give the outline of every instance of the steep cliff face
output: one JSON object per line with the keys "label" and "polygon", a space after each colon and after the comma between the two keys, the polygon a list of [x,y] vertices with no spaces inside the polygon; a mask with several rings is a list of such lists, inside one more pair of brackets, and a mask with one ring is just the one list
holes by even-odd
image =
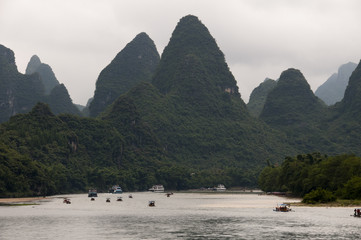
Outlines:
{"label": "steep cliff face", "polygon": [[342,100],[344,96],[345,90],[348,84],[350,76],[355,69],[357,65],[358,64],[350,62],[340,66],[337,73],[335,73],[324,83],[315,91],[315,95],[321,99],[328,105],[332,105]]}
{"label": "steep cliff face", "polygon": [[159,61],[159,54],[154,43],[146,33],[140,33],[129,43],[126,46],[99,75],[96,85],[96,89],[94,94],[94,98],[89,106],[90,116],[95,117],[116,99],[121,95],[125,93],[142,81],[150,82],[152,76]]}
{"label": "steep cliff face", "polygon": [[35,75],[27,76],[29,75],[24,75],[18,72],[15,62],[15,59],[13,51],[0,44],[0,122],[6,121],[12,116],[18,113],[24,113],[30,111],[31,109],[38,101],[42,99],[44,91],[44,88],[39,76]]}

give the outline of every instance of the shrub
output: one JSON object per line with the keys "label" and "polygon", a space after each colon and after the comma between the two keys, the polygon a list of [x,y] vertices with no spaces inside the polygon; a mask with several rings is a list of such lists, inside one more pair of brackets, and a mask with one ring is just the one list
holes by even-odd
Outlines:
{"label": "shrub", "polygon": [[312,204],[319,203],[323,203],[332,202],[336,200],[336,198],[333,194],[333,193],[327,190],[321,188],[317,188],[317,189],[312,191],[304,196],[304,197],[302,201],[304,203]]}

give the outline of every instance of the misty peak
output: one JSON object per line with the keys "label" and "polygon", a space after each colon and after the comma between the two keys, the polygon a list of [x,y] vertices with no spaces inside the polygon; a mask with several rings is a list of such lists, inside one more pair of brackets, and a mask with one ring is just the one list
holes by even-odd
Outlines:
{"label": "misty peak", "polygon": [[30,60],[27,66],[25,74],[28,74],[29,75],[34,73],[42,63],[41,63],[40,59],[37,55],[33,55]]}

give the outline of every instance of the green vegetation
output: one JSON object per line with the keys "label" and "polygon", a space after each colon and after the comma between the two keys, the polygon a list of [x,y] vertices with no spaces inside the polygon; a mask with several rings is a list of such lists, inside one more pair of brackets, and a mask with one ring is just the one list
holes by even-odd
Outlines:
{"label": "green vegetation", "polygon": [[277,83],[275,80],[269,79],[268,78],[252,91],[249,101],[247,105],[247,109],[248,109],[251,115],[258,118],[262,111],[268,95],[270,91],[271,91],[276,87]]}
{"label": "green vegetation", "polygon": [[96,88],[94,98],[89,106],[90,116],[95,117],[100,113],[105,110],[105,108],[116,100],[120,95],[125,93],[142,81],[150,82],[153,74],[159,62],[159,54],[154,43],[145,32],[139,34],[120,52],[117,55],[107,67],[101,71],[101,72],[96,83]]}
{"label": "green vegetation", "polygon": [[[286,191],[298,196],[305,196],[305,201],[314,202],[330,201],[334,196],[344,199],[361,199],[361,167],[359,140],[361,125],[359,121],[361,74],[360,64],[350,79],[351,88],[346,91],[345,100],[328,109],[312,92],[306,80],[298,69],[289,69],[283,72],[276,86],[268,93],[259,119],[252,117],[240,96],[236,82],[225,61],[224,56],[206,27],[194,16],[186,16],[180,20],[160,60],[153,43],[145,33],[139,34],[100,74],[94,99],[90,108],[85,109],[97,118],[78,117],[76,113],[55,115],[69,109],[71,100],[64,85],[57,85],[46,98],[38,74],[24,76],[17,71],[13,53],[0,45],[0,78],[0,111],[1,121],[11,120],[0,125],[0,197],[39,196],[63,193],[83,192],[92,187],[105,192],[114,184],[120,184],[125,191],[144,191],[154,184],[163,184],[166,189],[179,190],[213,186],[221,183],[229,187],[237,186],[248,187],[256,186],[259,173],[259,185],[266,191]],[[277,166],[286,155],[294,155],[299,152],[316,152],[320,151],[336,157],[329,157],[317,153],[287,157],[281,165]],[[39,103],[29,112],[39,98],[50,104]],[[353,153],[356,155],[338,155],[344,153]]]}
{"label": "green vegetation", "polygon": [[361,158],[353,155],[342,155],[331,157],[317,153],[312,154],[298,155],[295,157],[287,157],[280,166],[269,166],[263,169],[259,177],[259,184],[262,190],[269,192],[274,191],[278,191],[289,192],[296,196],[305,198],[302,200],[306,203],[310,203],[334,201],[336,197],[343,199],[361,199]]}

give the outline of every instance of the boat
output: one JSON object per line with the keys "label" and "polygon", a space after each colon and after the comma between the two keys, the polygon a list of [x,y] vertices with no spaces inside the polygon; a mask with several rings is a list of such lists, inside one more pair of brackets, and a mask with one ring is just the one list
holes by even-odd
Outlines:
{"label": "boat", "polygon": [[354,209],[354,215],[352,216],[357,217],[361,217],[361,210],[359,207],[358,209]]}
{"label": "boat", "polygon": [[114,186],[112,187],[113,191],[112,193],[115,194],[121,194],[123,192],[120,186]]}
{"label": "boat", "polygon": [[95,198],[93,197],[92,196],[91,201],[95,201]]}
{"label": "boat", "polygon": [[97,197],[97,190],[95,189],[89,189],[88,196],[89,197]]}
{"label": "boat", "polygon": [[70,204],[71,204],[71,202],[69,198],[64,198],[63,203]]}
{"label": "boat", "polygon": [[110,202],[110,198],[106,198],[106,202]]}
{"label": "boat", "polygon": [[273,211],[280,212],[289,212],[293,210],[291,209],[289,204],[282,203],[282,204],[277,205],[277,207],[273,209]]}
{"label": "boat", "polygon": [[128,194],[130,195],[128,196],[129,198],[133,198],[132,194]]}
{"label": "boat", "polygon": [[149,201],[148,206],[151,207],[155,207],[155,201]]}
{"label": "boat", "polygon": [[152,187],[148,189],[149,191],[154,192],[162,193],[164,192],[164,188],[163,185],[153,185]]}
{"label": "boat", "polygon": [[226,191],[226,187],[222,184],[218,184],[218,186],[213,188],[214,191]]}
{"label": "boat", "polygon": [[118,196],[117,201],[123,201],[122,198],[123,197],[119,197]]}

